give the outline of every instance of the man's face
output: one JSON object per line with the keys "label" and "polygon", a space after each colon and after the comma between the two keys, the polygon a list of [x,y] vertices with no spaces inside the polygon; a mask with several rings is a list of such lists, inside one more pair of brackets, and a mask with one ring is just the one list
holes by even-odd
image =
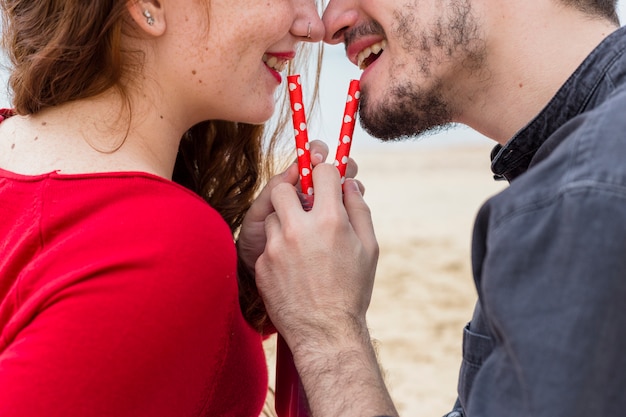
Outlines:
{"label": "man's face", "polygon": [[326,32],[325,42],[335,44],[344,41],[348,58],[364,70],[361,79],[362,97],[360,111],[361,125],[372,135],[385,140],[398,139],[419,134],[459,120],[462,110],[462,103],[471,102],[467,88],[473,78],[480,77],[484,64],[485,50],[471,0],[331,0],[323,16]]}

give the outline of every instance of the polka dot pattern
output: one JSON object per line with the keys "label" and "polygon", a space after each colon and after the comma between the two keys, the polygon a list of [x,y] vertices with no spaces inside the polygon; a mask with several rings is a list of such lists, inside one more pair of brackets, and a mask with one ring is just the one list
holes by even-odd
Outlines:
{"label": "polka dot pattern", "polygon": [[[304,196],[300,198],[304,209],[308,211],[312,208],[313,200],[312,168],[306,120],[303,102],[301,80],[300,75],[289,75],[287,78],[296,146],[296,151],[302,192]],[[276,412],[280,416],[308,416],[306,409],[300,407],[299,402],[293,400],[300,397],[302,388],[296,371],[291,374],[281,372],[281,369],[291,368],[295,370],[292,357],[279,348],[277,362]],[[351,80],[348,93],[335,161],[337,167],[341,176],[341,183],[344,183],[346,170],[358,106],[360,95],[359,80]],[[279,334],[279,346],[282,339]]]}
{"label": "polka dot pattern", "polygon": [[[287,76],[292,118],[296,143],[296,151],[302,192],[306,195],[313,196],[312,167],[309,148],[308,135],[306,120],[303,101],[301,78],[299,74]],[[345,182],[346,172],[359,103],[360,95],[360,85],[359,80],[351,80],[349,86],[336,155],[334,164],[338,169],[341,176],[341,184]]]}
{"label": "polka dot pattern", "polygon": [[351,80],[349,87],[341,129],[337,151],[335,159],[335,165],[340,172],[342,185],[344,183],[345,179],[347,164],[353,135],[360,96],[360,85],[359,80]]}
{"label": "polka dot pattern", "polygon": [[287,78],[289,93],[296,146],[297,158],[300,176],[301,189],[304,194],[313,195],[312,168],[309,148],[308,135],[303,99],[301,81],[300,75],[289,75]]}

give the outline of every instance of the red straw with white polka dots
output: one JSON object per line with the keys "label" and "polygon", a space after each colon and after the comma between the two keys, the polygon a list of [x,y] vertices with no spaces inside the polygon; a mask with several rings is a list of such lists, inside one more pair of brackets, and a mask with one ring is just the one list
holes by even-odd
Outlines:
{"label": "red straw with white polka dots", "polygon": [[[278,417],[309,417],[306,399],[290,350],[280,334],[278,336],[276,374],[275,407]],[[301,81],[300,75],[291,75],[287,77],[296,144],[298,165],[302,192],[305,196],[312,197],[313,193],[312,168],[306,120],[304,109]],[[342,185],[345,180],[346,169],[353,135],[360,96],[359,80],[351,80],[349,87],[336,156],[335,165],[340,171]],[[304,209],[311,209],[310,202],[304,199],[303,204]]]}
{"label": "red straw with white polka dots", "polygon": [[[278,417],[308,417],[306,402],[303,389],[290,351],[280,333],[277,340],[277,354],[275,400],[275,409]],[[313,193],[312,170],[308,133],[304,108],[301,80],[300,75],[288,75],[287,77],[297,155],[297,161],[302,193],[312,198]],[[312,204],[303,202],[303,206],[306,210],[311,208]]]}
{"label": "red straw with white polka dots", "polygon": [[302,87],[300,75],[289,75],[287,77],[291,106],[293,126],[296,143],[297,157],[302,193],[306,195],[313,195],[312,168],[311,161],[307,127],[303,101]]}
{"label": "red straw with white polka dots", "polygon": [[[278,417],[308,417],[308,408],[303,388],[289,348],[282,336],[278,333],[277,342],[277,353],[275,399],[275,409]],[[288,85],[297,154],[297,160],[302,193],[301,199],[304,210],[310,210],[312,206],[313,191],[312,170],[310,151],[300,75],[287,75]]]}
{"label": "red straw with white polka dots", "polygon": [[350,83],[346,101],[345,109],[341,127],[338,146],[335,161],[335,166],[339,169],[342,185],[345,181],[346,169],[349,158],[349,154],[351,146],[353,134],[355,126],[356,112],[357,114],[360,95],[359,80],[351,80]]}

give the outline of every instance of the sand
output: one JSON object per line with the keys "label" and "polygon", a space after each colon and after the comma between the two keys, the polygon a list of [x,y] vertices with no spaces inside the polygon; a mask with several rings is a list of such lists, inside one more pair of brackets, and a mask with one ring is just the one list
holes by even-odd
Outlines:
{"label": "sand", "polygon": [[[440,416],[449,411],[456,397],[456,384],[461,355],[462,329],[470,318],[476,297],[470,266],[470,240],[475,214],[486,199],[506,187],[506,183],[493,181],[489,167],[489,155],[492,143],[405,149],[393,147],[389,150],[352,151],[360,167],[358,178],[366,185],[366,199],[372,210],[375,227],[381,250],[372,302],[368,314],[368,323],[379,352],[379,359],[392,397],[401,416]],[[275,341],[271,339],[266,342],[271,379],[273,385]]]}

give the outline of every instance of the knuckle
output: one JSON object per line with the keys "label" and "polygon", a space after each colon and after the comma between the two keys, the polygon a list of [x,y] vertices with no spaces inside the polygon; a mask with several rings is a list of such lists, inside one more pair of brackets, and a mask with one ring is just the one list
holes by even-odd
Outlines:
{"label": "knuckle", "polygon": [[293,185],[289,183],[282,182],[278,184],[277,184],[272,188],[271,193],[271,198],[273,199],[277,198],[294,191],[295,189]]}
{"label": "knuckle", "polygon": [[301,233],[300,228],[296,225],[292,223],[288,223],[283,226],[282,230],[285,241],[292,245],[300,239]]}
{"label": "knuckle", "polygon": [[346,225],[343,217],[336,212],[331,210],[327,210],[320,213],[318,219],[318,220],[322,227],[326,229],[333,230],[347,226]]}
{"label": "knuckle", "polygon": [[317,151],[322,153],[323,155],[327,155],[329,151],[329,147],[328,146],[324,141],[318,140],[312,140],[310,143],[311,148],[313,151]]}
{"label": "knuckle", "polygon": [[327,163],[321,163],[323,164],[319,164],[316,168],[317,172],[326,175],[331,172],[337,172],[337,170],[333,164]]}
{"label": "knuckle", "polygon": [[265,250],[263,257],[264,261],[266,265],[270,263],[275,259],[279,259],[282,252],[279,245],[274,241],[268,241]]}

